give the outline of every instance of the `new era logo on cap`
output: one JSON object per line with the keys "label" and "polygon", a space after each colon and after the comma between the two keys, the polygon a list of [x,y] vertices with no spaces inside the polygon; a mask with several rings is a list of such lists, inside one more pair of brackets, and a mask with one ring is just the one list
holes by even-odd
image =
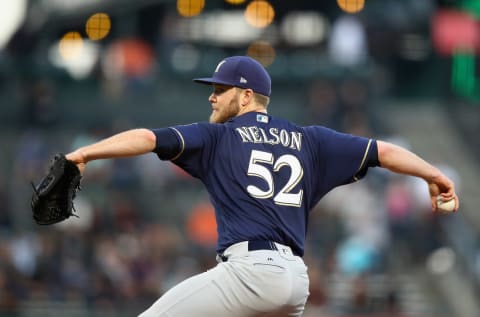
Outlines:
{"label": "new era logo on cap", "polygon": [[269,75],[263,66],[256,60],[247,56],[234,56],[223,59],[216,67],[213,76],[209,78],[198,78],[194,79],[195,82],[207,84],[222,84],[247,89],[251,89],[255,92],[269,97],[271,93],[271,80]]}

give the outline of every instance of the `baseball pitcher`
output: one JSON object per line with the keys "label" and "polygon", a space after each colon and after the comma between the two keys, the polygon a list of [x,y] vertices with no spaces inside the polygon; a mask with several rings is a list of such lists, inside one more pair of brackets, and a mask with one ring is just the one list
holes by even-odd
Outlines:
{"label": "baseball pitcher", "polygon": [[197,82],[211,85],[213,90],[208,99],[211,105],[211,113],[209,122],[155,129],[134,129],[120,133],[67,154],[66,158],[75,163],[82,175],[87,163],[93,160],[134,156],[154,152],[161,160],[169,160],[203,182],[215,209],[218,230],[217,265],[208,271],[192,277],[173,287],[141,314],[142,317],[209,317],[302,316],[309,293],[309,280],[303,258],[309,213],[322,197],[335,187],[354,182],[364,177],[370,167],[382,167],[394,172],[423,178],[428,186],[433,210],[437,210],[437,196],[442,201],[455,200],[455,211],[460,206],[453,182],[433,166],[406,149],[386,142],[337,132],[322,126],[300,126],[267,113],[271,88],[271,77],[260,63],[247,56],[233,56],[220,61],[211,77],[193,79]]}

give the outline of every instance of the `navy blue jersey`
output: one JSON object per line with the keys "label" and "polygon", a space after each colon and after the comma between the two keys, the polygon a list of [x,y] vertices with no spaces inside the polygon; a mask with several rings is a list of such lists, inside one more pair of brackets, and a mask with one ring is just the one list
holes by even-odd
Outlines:
{"label": "navy blue jersey", "polygon": [[201,123],[171,127],[166,134],[165,129],[153,130],[157,137],[157,147],[154,151],[163,159],[169,159],[190,174],[202,181],[209,193],[216,213],[218,236],[217,252],[221,253],[229,246],[240,241],[255,240],[271,240],[290,246],[296,254],[303,255],[309,212],[327,192],[338,186],[356,181],[365,175],[369,166],[378,165],[376,141],[366,138],[345,134],[320,126],[301,127],[285,120],[261,113],[249,112],[221,124]]}

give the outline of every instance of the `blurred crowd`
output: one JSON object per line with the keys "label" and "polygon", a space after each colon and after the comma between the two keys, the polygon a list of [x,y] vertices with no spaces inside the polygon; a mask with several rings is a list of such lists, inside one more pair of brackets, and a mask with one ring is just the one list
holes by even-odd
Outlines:
{"label": "blurred crowd", "polygon": [[[42,17],[45,12],[31,0],[31,14],[0,55],[0,114],[2,154],[0,158],[0,316],[57,316],[61,310],[64,316],[133,316],[142,311],[176,283],[215,265],[215,221],[208,197],[201,184],[170,163],[161,161],[153,154],[133,158],[89,163],[82,189],[75,201],[77,215],[58,225],[41,227],[34,224],[30,209],[31,183],[40,179],[54,153],[69,151],[134,126],[135,119],[172,121],[181,120],[208,111],[207,93],[202,96],[205,108],[197,107],[198,98],[182,80],[211,70],[220,57],[239,50],[237,46],[183,40],[187,28],[176,31],[178,16],[153,1],[133,2],[112,15],[115,34],[99,45],[99,59],[79,81],[67,66],[50,65],[52,57],[47,48],[58,40],[60,32],[75,26],[82,16]],[[295,2],[295,10],[305,4],[334,8],[327,34],[320,44],[299,48],[282,43],[275,45],[277,55],[259,51],[257,58],[276,59],[269,69],[275,79],[270,113],[289,113],[302,124],[321,124],[344,132],[392,141],[408,148],[408,143],[377,118],[377,102],[411,90],[422,96],[431,93],[436,100],[448,91],[448,70],[435,53],[437,43],[430,41],[428,32],[438,3],[454,5],[455,1],[409,1],[370,1],[364,15],[337,15],[337,4],[311,1]],[[361,182],[337,188],[327,195],[311,213],[305,258],[311,279],[309,300],[305,317],[347,316],[372,314],[399,315],[411,313],[412,301],[405,304],[401,282],[418,266],[423,266],[430,253],[444,244],[445,236],[438,216],[431,212],[426,185],[420,180],[397,175],[375,168]],[[445,24],[447,44],[456,43],[459,34],[475,34],[471,32],[450,32],[453,28]],[[192,37],[202,28],[193,22]],[[423,315],[438,316],[438,308]],[[454,225],[459,238],[463,228]],[[71,64],[82,67],[84,59]],[[300,34],[304,35],[305,25],[301,23]],[[474,1],[462,1],[474,8]],[[477,236],[474,246],[478,251]]]}
{"label": "blurred crowd", "polygon": [[[54,129],[42,129],[38,122],[13,141],[11,166],[8,179],[3,177],[0,188],[0,312],[13,316],[17,314],[23,316],[33,311],[45,316],[49,306],[68,305],[107,315],[133,315],[142,311],[164,292],[180,281],[215,265],[215,225],[212,208],[201,184],[170,163],[161,161],[153,154],[134,158],[91,162],[83,179],[84,188],[75,201],[78,218],[74,217],[56,226],[40,227],[34,224],[29,209],[31,189],[29,182],[41,178],[53,152],[70,150],[112,134],[115,127],[94,127],[79,133],[62,133]],[[372,313],[402,313],[401,297],[395,279],[398,274],[407,273],[408,268],[421,265],[427,255],[443,242],[435,215],[430,212],[428,193],[425,184],[415,179],[391,174],[380,169],[372,169],[361,183],[340,187],[329,193],[315,209],[310,220],[305,259],[311,279],[311,294],[305,317],[352,315]],[[369,91],[361,80],[347,80],[340,84],[321,79],[310,86],[305,104],[306,123],[320,123],[346,132],[375,137],[378,130],[368,111]],[[29,120],[40,120],[31,113]]]}

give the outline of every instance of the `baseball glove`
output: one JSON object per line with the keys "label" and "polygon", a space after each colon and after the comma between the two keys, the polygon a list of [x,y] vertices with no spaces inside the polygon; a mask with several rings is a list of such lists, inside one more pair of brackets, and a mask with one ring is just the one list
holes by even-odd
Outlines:
{"label": "baseball glove", "polygon": [[73,202],[77,192],[80,188],[80,181],[82,177],[78,168],[72,161],[67,160],[64,154],[59,153],[54,156],[50,166],[49,170],[36,187],[32,181],[32,186],[34,191],[31,200],[31,206],[34,220],[40,225],[51,225],[62,221],[72,216],[76,216]]}

